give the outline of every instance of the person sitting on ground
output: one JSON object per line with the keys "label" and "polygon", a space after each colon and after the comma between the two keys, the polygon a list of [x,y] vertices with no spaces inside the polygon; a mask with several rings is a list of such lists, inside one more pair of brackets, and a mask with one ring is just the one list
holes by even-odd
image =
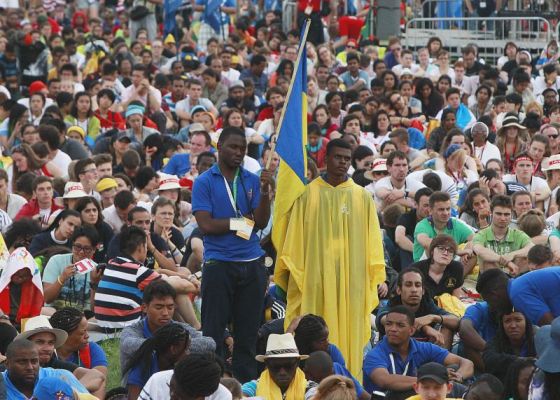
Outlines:
{"label": "person sitting on ground", "polygon": [[53,328],[61,329],[67,333],[68,337],[64,344],[57,349],[57,355],[62,360],[71,362],[89,369],[95,369],[101,372],[106,377],[108,362],[104,350],[96,343],[89,340],[89,335],[87,330],[88,322],[84,314],[76,308],[68,307],[64,307],[52,315],[50,321]]}
{"label": "person sitting on ground", "polygon": [[[18,328],[24,319],[38,316],[41,312],[44,302],[43,288],[37,264],[29,252],[25,248],[21,247],[13,251],[10,255],[0,277],[0,310],[3,315],[7,316],[11,324]],[[8,255],[2,238],[1,244],[4,248],[1,258],[5,259]]]}
{"label": "person sitting on ground", "polygon": [[457,244],[451,236],[444,234],[440,234],[433,239],[430,244],[428,254],[428,259],[420,261],[411,265],[411,267],[416,267],[423,273],[426,291],[430,297],[435,298],[445,293],[461,298],[464,294],[462,290],[462,286],[464,281],[462,264],[454,259],[458,249]]}
{"label": "person sitting on ground", "polygon": [[266,354],[256,356],[257,361],[265,363],[266,368],[261,374],[258,380],[249,381],[243,385],[243,394],[248,397],[255,396],[264,398],[268,400],[295,399],[311,399],[315,393],[316,382],[307,381],[304,373],[299,367],[300,361],[305,360],[310,356],[306,355],[300,355],[296,343],[292,334],[288,333],[284,334],[272,334],[268,337]]}
{"label": "person sitting on ground", "polygon": [[548,267],[555,265],[555,259],[554,254],[550,247],[545,245],[538,244],[532,247],[529,251],[527,257],[528,263],[528,267],[530,271],[536,270]]}
{"label": "person sitting on ground", "polygon": [[489,227],[483,229],[478,232],[473,240],[474,246],[474,250],[478,257],[478,264],[483,272],[491,268],[495,268],[499,267],[506,268],[513,275],[517,275],[520,271],[519,267],[516,262],[518,258],[526,257],[529,250],[533,245],[529,237],[523,232],[519,230],[510,228],[512,212],[512,202],[509,196],[499,195],[493,198],[491,205],[492,221]]}
{"label": "person sitting on ground", "polygon": [[153,336],[146,340],[141,346],[132,356],[122,371],[123,379],[126,383],[129,400],[137,400],[142,389],[147,382],[150,376],[160,371],[169,370],[173,368],[175,364],[185,358],[189,351],[190,338],[188,332],[181,325],[174,323],[170,323],[165,325],[156,331]]}
{"label": "person sitting on ground", "polygon": [[353,382],[353,391],[360,400],[369,400],[372,396],[366,392],[358,381],[350,375],[346,368],[338,363],[333,361],[330,355],[324,351],[314,351],[305,362],[304,369],[303,367],[307,379],[319,384],[333,375],[337,375]]}
{"label": "person sitting on ground", "polygon": [[503,395],[504,389],[503,385],[500,380],[493,375],[484,373],[477,378],[475,382],[470,385],[467,392],[464,397],[464,400],[477,400],[481,399],[488,400],[501,400]]}
{"label": "person sitting on ground", "polygon": [[404,306],[413,312],[415,318],[414,323],[416,330],[413,337],[418,340],[423,341],[429,341],[450,350],[454,333],[459,329],[459,318],[438,307],[434,302],[432,297],[425,292],[424,283],[425,278],[421,271],[415,267],[410,266],[399,273],[397,282],[396,295],[391,298],[386,307],[381,307],[377,312],[376,325],[381,337],[386,334],[384,326],[385,318],[391,308],[400,305]]}
{"label": "person sitting on ground", "polygon": [[[79,393],[89,394],[86,388],[69,371],[62,369],[44,368],[40,367],[39,354],[36,344],[27,340],[14,340],[8,347],[6,354],[6,370],[2,373],[7,392],[7,398],[11,400],[22,400],[33,398],[34,389],[41,380],[50,377],[54,377],[62,379],[68,383],[74,389]],[[25,368],[20,367],[24,364]]]}
{"label": "person sitting on ground", "polygon": [[75,228],[81,226],[81,217],[79,212],[69,209],[61,211],[54,219],[53,222],[48,225],[47,229],[33,238],[29,247],[29,252],[34,256],[42,250],[55,246],[65,246],[70,250],[72,246],[71,238],[72,238]]}
{"label": "person sitting on ground", "polygon": [[451,391],[454,385],[450,382],[447,368],[440,363],[430,362],[419,367],[417,377],[417,381],[413,386],[417,395],[408,398],[407,400],[445,400],[449,398],[447,396]]}
{"label": "person sitting on ground", "polygon": [[458,366],[458,370],[449,370],[451,380],[460,383],[465,379],[471,377],[474,369],[471,361],[458,356],[434,344],[416,341],[412,336],[415,330],[414,324],[415,320],[413,312],[404,306],[395,306],[387,313],[384,323],[386,335],[377,346],[366,354],[363,365],[363,374],[364,388],[370,393],[383,393],[387,391],[410,392],[417,380],[416,376],[419,367],[427,362],[438,362],[448,367],[452,365]]}
{"label": "person sitting on ground", "polygon": [[493,374],[504,383],[507,371],[504,366],[509,365],[519,358],[523,358],[536,357],[534,341],[534,333],[533,325],[526,318],[523,313],[514,311],[514,312],[502,314],[498,318],[499,322],[499,328],[496,336],[487,344],[483,354],[483,358],[486,372]]}
{"label": "person sitting on ground", "polygon": [[170,323],[177,323],[183,326],[189,334],[190,340],[190,352],[195,353],[213,352],[215,349],[215,344],[212,338],[202,336],[202,334],[191,326],[185,323],[174,321],[173,317],[176,312],[176,303],[181,300],[183,295],[177,295],[176,291],[169,283],[162,280],[156,280],[147,285],[143,293],[142,305],[141,306],[144,318],[123,329],[120,338],[120,354],[121,368],[123,369],[133,355],[147,339],[151,338],[157,330]]}
{"label": "person sitting on ground", "polygon": [[93,227],[87,226],[81,226],[75,230],[71,240],[72,244],[72,252],[65,254],[58,254],[50,258],[45,267],[43,273],[43,280],[45,296],[45,302],[58,310],[64,306],[70,306],[78,308],[82,310],[91,310],[91,299],[93,291],[101,278],[102,272],[100,269],[96,268],[84,274],[77,273],[75,264],[83,260],[91,260],[99,243],[99,236]]}
{"label": "person sitting on ground", "polygon": [[206,353],[204,354],[190,354],[176,365],[174,369],[156,373],[150,378],[140,393],[139,400],[149,400],[156,399],[160,400],[181,399],[213,399],[228,400],[232,399],[231,394],[226,387],[219,383],[222,375],[222,370],[213,353]]}
{"label": "person sitting on ground", "polygon": [[314,398],[314,400],[357,400],[355,385],[353,381],[346,377],[338,375],[332,375],[321,382],[317,389],[317,393]]}
{"label": "person sitting on ground", "polygon": [[70,372],[95,396],[101,398],[105,395],[106,376],[96,369],[89,369],[67,361],[60,360],[55,353],[55,349],[61,347],[66,342],[68,335],[64,330],[52,328],[47,316],[43,315],[38,316],[28,319],[22,332],[15,339],[26,339],[36,344],[39,356],[39,362],[41,367],[49,367],[57,369],[63,369]]}

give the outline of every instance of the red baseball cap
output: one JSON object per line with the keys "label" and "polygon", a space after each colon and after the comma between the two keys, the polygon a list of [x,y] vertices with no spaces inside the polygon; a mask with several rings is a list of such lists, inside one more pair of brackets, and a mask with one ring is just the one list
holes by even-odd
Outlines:
{"label": "red baseball cap", "polygon": [[48,90],[48,88],[46,84],[43,82],[38,80],[33,82],[32,82],[29,87],[29,94],[32,95],[35,93],[40,92],[43,90]]}

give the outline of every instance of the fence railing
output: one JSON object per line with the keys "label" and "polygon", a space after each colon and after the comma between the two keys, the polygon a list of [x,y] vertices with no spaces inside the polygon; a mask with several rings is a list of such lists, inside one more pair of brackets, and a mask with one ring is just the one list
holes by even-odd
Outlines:
{"label": "fence railing", "polygon": [[453,58],[461,57],[461,48],[470,43],[475,43],[479,50],[479,55],[489,62],[495,63],[499,57],[503,55],[503,50],[507,42],[513,41],[521,48],[526,48],[536,57],[553,37],[555,31],[548,20],[540,17],[516,18],[502,18],[498,17],[488,18],[470,17],[454,18],[448,17],[446,18],[414,18],[407,22],[403,40],[406,47],[415,50],[426,45],[430,37],[436,36],[442,39],[445,48],[449,50]]}

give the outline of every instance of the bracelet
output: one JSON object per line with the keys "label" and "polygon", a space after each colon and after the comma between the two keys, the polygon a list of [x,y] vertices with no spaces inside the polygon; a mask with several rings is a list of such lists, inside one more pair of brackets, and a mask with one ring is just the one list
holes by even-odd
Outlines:
{"label": "bracelet", "polygon": [[57,278],[57,282],[62,286],[64,286],[64,282],[62,281],[61,280],[59,275]]}
{"label": "bracelet", "polygon": [[443,325],[444,320],[442,314],[441,316],[440,314],[441,322],[440,324]]}

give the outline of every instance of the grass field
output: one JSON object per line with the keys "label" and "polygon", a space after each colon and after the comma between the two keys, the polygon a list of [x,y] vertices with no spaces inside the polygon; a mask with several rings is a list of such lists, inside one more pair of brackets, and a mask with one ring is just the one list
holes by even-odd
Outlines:
{"label": "grass field", "polygon": [[103,341],[99,343],[105,352],[108,360],[108,374],[107,391],[114,388],[121,386],[120,379],[121,381],[121,375],[119,355],[119,349],[120,339],[111,339]]}

